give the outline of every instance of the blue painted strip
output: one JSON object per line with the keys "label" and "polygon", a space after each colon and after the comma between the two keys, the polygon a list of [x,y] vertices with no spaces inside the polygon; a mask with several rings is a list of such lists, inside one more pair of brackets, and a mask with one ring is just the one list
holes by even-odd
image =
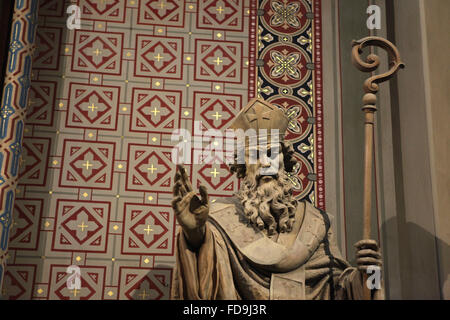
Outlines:
{"label": "blue painted strip", "polygon": [[31,2],[30,11],[31,12],[26,15],[26,19],[28,20],[29,24],[28,40],[30,44],[34,43],[35,39],[35,30],[37,25],[38,15],[38,8],[37,3],[38,5],[38,0],[32,0]]}
{"label": "blue painted strip", "polygon": [[[0,153],[0,172],[3,172],[3,162],[4,158],[3,153]],[[3,175],[0,175],[0,188],[5,182],[5,177],[4,179]]]}
{"label": "blue painted strip", "polygon": [[9,119],[11,115],[15,113],[15,111],[12,106],[12,101],[14,86],[10,82],[5,88],[4,94],[4,98],[2,104],[2,108],[0,114],[0,138],[5,138],[7,134]]}
{"label": "blue painted strip", "polygon": [[16,140],[10,145],[10,149],[12,152],[12,156],[13,154],[11,165],[12,163],[11,169],[11,173],[13,177],[16,177],[18,173],[19,167],[19,159],[22,152],[22,147],[23,125],[23,121],[19,121],[17,124],[16,133]]}
{"label": "blue painted strip", "polygon": [[20,10],[21,8],[22,10],[25,4],[25,0],[16,0],[16,8]]}
{"label": "blue painted strip", "polygon": [[11,73],[15,71],[17,64],[18,55],[19,51],[23,48],[23,44],[20,40],[20,36],[22,29],[22,23],[21,21],[17,21],[13,23],[13,28],[12,39],[9,47],[10,59],[10,60],[8,64],[8,71]]}

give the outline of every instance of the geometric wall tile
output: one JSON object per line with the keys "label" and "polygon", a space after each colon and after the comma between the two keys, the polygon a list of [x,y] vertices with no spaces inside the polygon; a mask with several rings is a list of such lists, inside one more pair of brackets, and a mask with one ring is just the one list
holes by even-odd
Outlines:
{"label": "geometric wall tile", "polygon": [[183,62],[182,58],[183,54],[183,38],[173,37],[166,37],[152,36],[141,34],[137,34],[136,39],[137,54],[134,71],[134,75],[137,77],[153,77],[175,79],[182,79]]}
{"label": "geometric wall tile", "polygon": [[5,274],[3,286],[3,293],[2,291],[3,298],[10,300],[30,300],[32,295],[33,289],[33,284],[35,279],[36,267],[35,265],[8,265]]}
{"label": "geometric wall tile", "polygon": [[118,0],[102,0],[98,1],[94,0],[85,0],[80,2],[80,8],[82,19],[89,20],[101,21],[116,22],[124,22],[125,18],[125,8],[122,1]]}
{"label": "geometric wall tile", "polygon": [[218,29],[239,31],[243,31],[243,13],[244,15],[243,5],[244,1],[240,0],[224,0],[220,1],[212,0],[200,0],[198,4],[199,8],[199,13],[197,21],[197,28],[202,29],[212,29],[210,28]]}
{"label": "geometric wall tile", "polygon": [[43,199],[34,199],[28,198],[24,199],[16,198],[14,203],[13,226],[11,231],[9,249],[32,250],[36,250],[39,242],[40,220],[42,215],[43,205]]}
{"label": "geometric wall tile", "polygon": [[196,55],[195,80],[208,81],[217,81],[235,83],[242,83],[241,59],[242,55],[242,43],[238,42],[224,41],[214,41],[203,39],[196,39]]}
{"label": "geometric wall tile", "polygon": [[240,110],[242,103],[242,95],[218,94],[214,94],[206,92],[194,92],[194,103],[197,107],[197,112],[198,118],[202,120],[206,129],[214,129],[223,130],[227,128]]}
{"label": "geometric wall tile", "polygon": [[64,139],[63,156],[63,166],[60,172],[59,186],[64,187],[76,187],[82,185],[94,189],[100,189],[111,190],[113,177],[112,173],[113,169],[113,159],[115,151],[115,144],[107,142],[100,142],[93,144],[86,141]]}
{"label": "geometric wall tile", "polygon": [[230,196],[237,191],[239,186],[238,182],[237,177],[230,172],[229,168],[226,164],[222,163],[208,163],[201,166],[196,166],[193,174],[192,181],[193,185],[197,187],[200,185],[203,185],[210,189],[210,195],[217,195]]}
{"label": "geometric wall tile", "polygon": [[52,246],[52,250],[58,251],[63,250],[74,250],[82,252],[106,252],[107,242],[108,223],[110,212],[110,202],[96,202],[58,199],[56,209],[56,219],[55,224],[57,227],[53,235]]}
{"label": "geometric wall tile", "polygon": [[65,6],[63,1],[59,0],[40,0],[39,3],[39,16],[62,17],[65,12],[64,13]]}
{"label": "geometric wall tile", "polygon": [[69,289],[67,286],[67,281],[70,275],[66,272],[68,265],[50,265],[50,285],[51,289],[49,297],[50,300],[98,300],[102,298],[105,278],[105,267],[92,266],[88,267],[80,266],[81,276],[81,289]]}
{"label": "geometric wall tile", "polygon": [[37,49],[33,57],[33,69],[38,70],[58,70],[59,64],[60,59],[58,50],[60,46],[62,30],[61,28],[49,27],[42,27],[38,29],[36,37],[36,43]]}
{"label": "geometric wall tile", "polygon": [[149,132],[165,132],[170,133],[179,126],[178,119],[179,119],[178,110],[181,99],[181,91],[165,91],[134,88],[133,90],[132,107],[132,115],[130,118],[130,131]]}
{"label": "geometric wall tile", "polygon": [[126,190],[131,191],[144,191],[157,190],[165,192],[171,192],[173,175],[175,167],[171,160],[171,148],[152,147],[145,145],[129,144],[128,149],[128,162],[127,171]]}
{"label": "geometric wall tile", "polygon": [[120,87],[104,86],[86,86],[85,84],[77,83],[71,83],[69,93],[69,108],[66,120],[66,127],[73,127],[84,128],[88,129],[93,128],[105,130],[117,130],[117,110],[120,94]]}
{"label": "geometric wall tile", "polygon": [[149,255],[153,254],[160,255],[173,255],[173,242],[175,226],[175,222],[174,215],[170,207],[144,205],[135,203],[125,203],[124,216],[124,220],[125,224],[122,245],[122,254],[142,254]]}
{"label": "geometric wall tile", "polygon": [[53,81],[33,81],[31,85],[30,92],[27,115],[26,116],[26,125],[52,126],[53,124],[54,113],[53,111],[55,104],[55,97],[57,90],[57,82]]}
{"label": "geometric wall tile", "polygon": [[184,1],[178,0],[166,0],[164,1],[146,0],[139,1],[138,20],[138,24],[149,25],[161,25],[175,27],[184,27]]}
{"label": "geometric wall tile", "polygon": [[84,72],[94,72],[98,74],[103,74],[120,75],[122,63],[123,34],[110,32],[106,33],[94,32],[82,30],[76,30],[75,35],[75,48],[77,48],[73,57],[71,67],[73,71]]}
{"label": "geometric wall tile", "polygon": [[23,153],[21,158],[21,162],[19,176],[20,177],[19,184],[24,185],[44,186],[48,177],[47,171],[48,169],[48,164],[49,150],[51,146],[51,142],[50,138],[33,138],[24,139],[23,148]]}
{"label": "geometric wall tile", "polygon": [[124,300],[168,300],[170,296],[170,283],[172,276],[172,270],[165,268],[142,269],[121,267],[120,270],[119,286],[120,290],[120,294],[119,299]]}

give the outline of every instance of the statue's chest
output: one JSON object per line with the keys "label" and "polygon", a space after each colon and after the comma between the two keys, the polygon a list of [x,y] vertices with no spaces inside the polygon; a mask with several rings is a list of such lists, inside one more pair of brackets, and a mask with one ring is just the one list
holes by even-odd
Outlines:
{"label": "statue's chest", "polygon": [[[276,242],[271,239],[261,231],[248,224],[247,219],[237,212],[234,204],[219,204],[214,205],[211,209],[210,218],[222,228],[233,243],[242,254],[254,265],[258,267],[274,273],[286,274],[283,279],[290,276],[301,279],[303,276],[296,274],[288,275],[298,269],[307,261],[317,248],[326,234],[326,227],[320,212],[308,203],[301,203],[296,213],[296,222],[291,232],[279,234]],[[278,283],[283,283],[278,279],[272,280]]]}

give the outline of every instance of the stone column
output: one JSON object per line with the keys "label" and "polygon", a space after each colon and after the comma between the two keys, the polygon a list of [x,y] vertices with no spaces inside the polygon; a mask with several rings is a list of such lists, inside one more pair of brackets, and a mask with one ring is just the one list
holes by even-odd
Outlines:
{"label": "stone column", "polygon": [[4,86],[0,106],[0,198],[0,293],[2,286],[8,254],[8,247],[9,233],[12,222],[12,217],[22,149],[24,122],[28,100],[28,94],[31,82],[32,58],[35,47],[38,7],[38,0],[15,0],[9,48]]}

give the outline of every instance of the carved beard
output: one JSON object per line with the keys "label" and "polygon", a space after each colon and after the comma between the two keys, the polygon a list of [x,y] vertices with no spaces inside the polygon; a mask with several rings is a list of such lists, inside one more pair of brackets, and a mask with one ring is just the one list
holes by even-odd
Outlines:
{"label": "carved beard", "polygon": [[260,176],[248,169],[241,188],[237,194],[243,205],[245,215],[253,225],[257,226],[260,230],[267,229],[269,235],[273,235],[276,231],[281,232],[290,232],[294,223],[297,204],[297,200],[292,196],[292,189],[287,175],[282,167],[280,166],[277,177],[272,175],[273,179],[268,178],[271,176]]}

